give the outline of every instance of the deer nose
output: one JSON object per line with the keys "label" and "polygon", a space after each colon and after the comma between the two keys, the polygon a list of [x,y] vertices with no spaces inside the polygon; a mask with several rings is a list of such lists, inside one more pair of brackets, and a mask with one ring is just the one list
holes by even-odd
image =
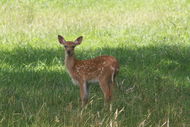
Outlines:
{"label": "deer nose", "polygon": [[67,51],[67,52],[70,56],[71,52],[71,51]]}

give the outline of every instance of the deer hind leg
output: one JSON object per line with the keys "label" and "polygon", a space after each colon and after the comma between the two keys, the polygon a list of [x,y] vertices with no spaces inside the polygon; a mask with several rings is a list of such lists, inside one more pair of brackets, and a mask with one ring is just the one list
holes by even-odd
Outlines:
{"label": "deer hind leg", "polygon": [[109,83],[109,80],[105,79],[103,79],[99,81],[100,86],[104,95],[105,102],[107,102],[107,103],[111,101],[112,93],[111,87]]}
{"label": "deer hind leg", "polygon": [[88,91],[88,87],[86,82],[84,82],[80,84],[80,95],[82,103],[82,106],[85,106],[87,104],[88,100],[88,96],[89,92]]}

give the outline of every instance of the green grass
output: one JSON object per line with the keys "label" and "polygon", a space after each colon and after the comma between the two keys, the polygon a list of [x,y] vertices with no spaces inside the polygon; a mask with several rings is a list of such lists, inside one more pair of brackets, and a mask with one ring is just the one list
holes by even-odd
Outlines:
{"label": "green grass", "polygon": [[[15,126],[21,127],[25,126],[38,127],[95,127],[97,126],[108,127],[190,127],[190,40],[190,0],[81,0],[53,0],[1,0],[0,3],[0,103],[0,126],[4,127]],[[82,110],[80,107],[79,88],[73,85],[64,67],[64,55],[63,48],[59,43],[57,39],[58,34],[63,35],[66,40],[75,40],[78,36],[83,35],[84,39],[83,43],[76,48],[76,54],[79,59],[86,59],[105,54],[114,56],[119,60],[121,67],[120,72],[117,78],[117,88],[114,93],[114,97],[111,106],[104,106],[104,102],[102,93],[98,85],[92,85],[90,92],[90,100],[88,106]]]}

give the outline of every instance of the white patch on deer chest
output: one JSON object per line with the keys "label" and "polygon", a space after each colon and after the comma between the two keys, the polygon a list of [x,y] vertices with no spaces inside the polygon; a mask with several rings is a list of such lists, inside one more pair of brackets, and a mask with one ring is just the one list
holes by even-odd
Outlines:
{"label": "white patch on deer chest", "polygon": [[79,82],[73,78],[73,77],[70,71],[68,69],[67,71],[74,85],[79,85]]}
{"label": "white patch on deer chest", "polygon": [[71,79],[74,85],[79,85],[78,81],[72,78]]}

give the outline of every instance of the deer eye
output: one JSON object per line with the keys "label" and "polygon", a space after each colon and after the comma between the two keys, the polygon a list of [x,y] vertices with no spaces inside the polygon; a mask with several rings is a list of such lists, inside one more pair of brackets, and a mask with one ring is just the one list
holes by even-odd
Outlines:
{"label": "deer eye", "polygon": [[72,46],[72,48],[75,48],[75,46]]}
{"label": "deer eye", "polygon": [[64,46],[66,48],[69,46]]}

